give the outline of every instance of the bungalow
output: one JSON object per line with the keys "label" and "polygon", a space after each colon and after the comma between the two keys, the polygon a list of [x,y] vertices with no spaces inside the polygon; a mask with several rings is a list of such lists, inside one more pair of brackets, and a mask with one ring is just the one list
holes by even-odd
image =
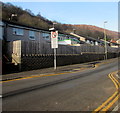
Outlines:
{"label": "bungalow", "polygon": [[83,37],[74,33],[70,33],[70,34],[79,38],[79,40],[87,44],[94,45],[102,45],[102,41],[99,40],[91,37]]}
{"label": "bungalow", "polygon": [[[7,21],[1,21],[0,24],[0,29],[1,29],[0,31],[3,32],[3,36],[1,37],[0,38],[8,42],[19,40],[30,41],[35,41],[40,42],[45,41],[49,43],[51,42],[51,32],[48,30],[37,28],[26,25],[15,23]],[[63,43],[62,44],[63,40],[68,40],[70,41],[70,45],[73,44],[78,44],[81,42],[77,39],[79,38],[66,33],[59,32],[58,39],[58,40],[60,43],[61,44],[65,45],[67,44]]]}
{"label": "bungalow", "polygon": [[120,44],[120,39],[119,39],[115,42],[118,44]]}

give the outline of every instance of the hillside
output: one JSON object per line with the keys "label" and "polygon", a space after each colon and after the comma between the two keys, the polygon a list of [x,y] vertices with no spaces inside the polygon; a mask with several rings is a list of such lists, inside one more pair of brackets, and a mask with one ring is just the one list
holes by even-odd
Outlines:
{"label": "hillside", "polygon": [[[36,15],[31,11],[28,9],[23,10],[21,7],[15,6],[10,3],[2,3],[2,19],[5,20],[10,21],[16,23],[18,23],[31,26],[34,27],[41,28],[47,30],[52,27],[52,25],[53,21],[49,20],[44,17],[39,13]],[[90,25],[79,25],[63,24],[59,23],[61,22],[56,22],[57,24],[55,26],[56,29],[62,32],[70,33],[74,31],[72,30],[75,29],[75,33],[79,35],[87,37],[87,36],[100,39],[104,38],[104,29],[94,26]],[[107,39],[107,40],[116,39],[118,38],[118,33],[113,31],[107,30],[106,29]],[[17,16],[12,16],[10,15],[14,14]]]}
{"label": "hillside", "polygon": [[[93,25],[72,25],[75,26],[77,29],[81,30],[84,29],[85,31],[87,31],[91,33],[91,36],[92,34],[96,34],[96,36],[97,36],[97,34],[100,34],[100,36],[102,36],[104,32],[104,29],[96,26],[93,26]],[[105,29],[107,35],[108,35],[108,38],[115,39],[115,40],[118,39],[118,32],[112,31]],[[96,38],[101,38],[101,37],[96,37]],[[90,31],[89,30],[90,30]],[[90,35],[90,34],[89,34]]]}

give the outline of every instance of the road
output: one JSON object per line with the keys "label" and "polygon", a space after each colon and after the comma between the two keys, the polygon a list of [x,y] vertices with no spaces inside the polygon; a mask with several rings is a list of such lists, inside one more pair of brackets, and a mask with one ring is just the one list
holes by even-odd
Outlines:
{"label": "road", "polygon": [[44,76],[43,77],[39,76],[27,78],[3,82],[3,111],[92,111],[98,107],[114,93],[116,89],[113,83],[108,76],[108,74],[114,71],[118,70],[118,63],[117,59],[109,63],[100,66],[96,68],[84,70],[85,71],[79,71],[81,70],[71,72],[55,74],[52,75],[52,74]]}

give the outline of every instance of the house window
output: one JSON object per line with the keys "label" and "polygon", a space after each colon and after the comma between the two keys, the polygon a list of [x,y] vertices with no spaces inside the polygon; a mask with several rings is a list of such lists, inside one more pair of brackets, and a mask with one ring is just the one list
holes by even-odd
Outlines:
{"label": "house window", "polygon": [[90,44],[94,45],[94,42],[92,41],[90,41]]}
{"label": "house window", "polygon": [[88,40],[86,40],[86,43],[90,44],[90,41]]}
{"label": "house window", "polygon": [[96,40],[95,45],[98,45],[98,42]]}
{"label": "house window", "polygon": [[43,33],[43,38],[46,40],[50,40],[50,34],[48,33]]}
{"label": "house window", "polygon": [[33,31],[29,31],[29,39],[34,40],[35,40],[35,32]]}
{"label": "house window", "polygon": [[23,35],[23,29],[17,28],[13,28],[13,34],[18,35]]}
{"label": "house window", "polygon": [[58,40],[62,40],[62,36],[60,36],[59,35]]}
{"label": "house window", "polygon": [[58,40],[60,40],[60,36],[58,36]]}

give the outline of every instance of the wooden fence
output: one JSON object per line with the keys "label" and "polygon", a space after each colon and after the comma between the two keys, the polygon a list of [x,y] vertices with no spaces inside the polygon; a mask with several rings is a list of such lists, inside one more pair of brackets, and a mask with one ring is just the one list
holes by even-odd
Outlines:
{"label": "wooden fence", "polygon": [[[6,50],[6,52],[4,52],[8,55],[7,56],[11,57],[13,53],[14,54],[15,54],[19,56],[23,55],[36,54],[53,54],[53,49],[51,49],[51,44],[49,43],[42,42],[42,43],[31,41],[24,41],[18,40],[20,41],[16,41],[7,43]],[[81,44],[80,46],[75,46],[63,45],[59,45],[57,49],[57,54],[74,54],[89,53],[96,53],[101,54],[99,53],[104,54],[105,52],[105,48],[101,46],[94,46]],[[110,53],[116,53],[118,52],[118,48],[113,48],[108,46],[107,48],[107,52]]]}
{"label": "wooden fence", "polygon": [[[101,46],[94,46],[81,44],[80,46],[75,46],[63,45],[59,45],[57,50],[57,54],[81,54],[83,52],[88,52],[89,54],[89,52],[93,53],[91,52],[98,53],[103,53],[105,52],[105,48]],[[21,50],[21,54],[53,54],[53,49],[51,49],[51,44],[49,43],[41,43],[30,41],[29,42],[21,41],[21,48],[22,46]],[[113,48],[108,46],[107,48],[108,52],[112,53],[116,53],[118,49],[117,48]]]}
{"label": "wooden fence", "polygon": [[[5,52],[10,59],[11,57],[11,62],[12,62],[20,67],[19,68],[20,71],[36,69],[49,67],[53,66],[53,49],[51,49],[51,44],[49,43],[43,42],[41,43],[32,41],[24,42],[26,41],[22,41],[18,40],[20,41],[9,42],[6,47],[7,47],[6,51]],[[105,51],[104,47],[98,46],[96,46],[84,45],[83,44],[79,46],[71,46],[63,45],[59,45],[57,51],[57,64],[58,66],[62,65],[66,65],[78,63],[88,62],[90,61],[103,60],[105,55]],[[113,58],[117,56],[117,54],[116,54],[118,50],[119,49],[115,48],[108,47],[108,58]]]}

